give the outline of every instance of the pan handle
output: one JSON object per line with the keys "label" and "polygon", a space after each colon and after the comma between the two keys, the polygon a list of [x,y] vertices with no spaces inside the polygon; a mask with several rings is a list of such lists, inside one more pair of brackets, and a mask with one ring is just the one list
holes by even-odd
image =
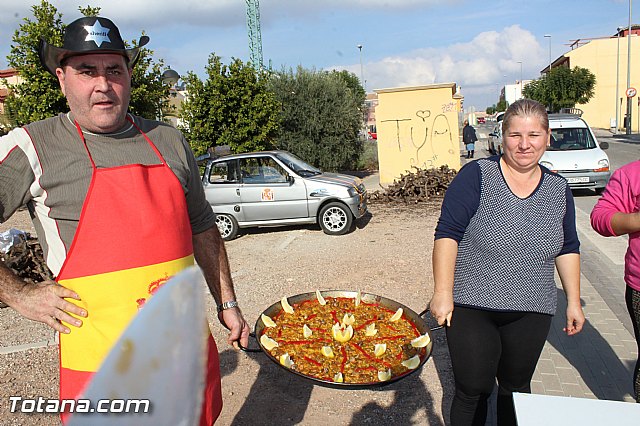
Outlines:
{"label": "pan handle", "polygon": [[[418,314],[421,318],[422,317],[428,313],[429,313],[429,309],[427,306],[422,312]],[[444,325],[439,325],[437,326],[429,329],[432,331],[438,330],[444,328]]]}
{"label": "pan handle", "polygon": [[[237,341],[239,349],[245,352],[253,353],[262,352],[262,350],[259,346],[259,348],[255,348],[243,347],[239,340]],[[251,337],[253,337],[257,339],[254,332],[252,332],[248,335]]]}

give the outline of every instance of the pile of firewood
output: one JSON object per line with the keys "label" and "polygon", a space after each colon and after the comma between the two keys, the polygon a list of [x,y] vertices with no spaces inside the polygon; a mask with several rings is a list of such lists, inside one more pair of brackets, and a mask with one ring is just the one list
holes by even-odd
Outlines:
{"label": "pile of firewood", "polygon": [[414,170],[402,175],[390,185],[382,191],[379,190],[369,193],[369,201],[373,202],[414,204],[429,201],[435,198],[442,198],[450,183],[457,172],[445,165],[438,168],[424,169],[413,166]]}
{"label": "pile of firewood", "polygon": [[[26,282],[35,283],[53,279],[53,275],[46,265],[43,255],[42,249],[37,239],[27,234],[26,241],[13,245],[6,254],[0,251],[0,259],[5,265]],[[0,302],[0,307],[7,306]]]}

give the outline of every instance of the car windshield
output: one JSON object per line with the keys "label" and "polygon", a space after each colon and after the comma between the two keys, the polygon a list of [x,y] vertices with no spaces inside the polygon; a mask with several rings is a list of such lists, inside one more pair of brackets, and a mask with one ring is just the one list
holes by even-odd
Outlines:
{"label": "car windshield", "polygon": [[318,169],[308,164],[299,158],[292,154],[287,152],[286,153],[282,152],[283,153],[277,153],[275,156],[292,170],[300,176],[306,177],[323,173]]}
{"label": "car windshield", "polygon": [[550,151],[581,150],[596,148],[596,142],[587,128],[559,128],[555,129],[551,129],[551,137],[550,146],[546,149]]}

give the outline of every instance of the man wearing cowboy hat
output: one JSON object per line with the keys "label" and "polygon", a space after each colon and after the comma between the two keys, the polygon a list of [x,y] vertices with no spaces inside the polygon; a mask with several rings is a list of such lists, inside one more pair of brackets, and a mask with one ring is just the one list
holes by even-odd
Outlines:
{"label": "man wearing cowboy hat", "polygon": [[[229,340],[247,345],[249,329],[237,305],[225,249],[216,226],[214,214],[205,198],[196,161],[183,135],[166,124],[133,116],[127,112],[130,99],[132,70],[142,46],[150,40],[144,35],[136,48],[127,49],[114,22],[102,17],[83,17],[66,26],[62,49],[41,41],[39,52],[42,65],[57,78],[69,105],[69,112],[16,129],[0,140],[0,221],[6,221],[20,205],[28,205],[48,265],[57,279],[35,285],[25,283],[0,263],[0,300],[27,318],[45,323],[60,333],[60,399],[77,398],[129,321],[164,281],[196,261],[203,271],[212,294],[218,304],[220,321],[230,329]],[[202,419],[204,424],[211,424],[221,411],[220,377],[217,351],[214,340],[209,336],[206,386]]]}

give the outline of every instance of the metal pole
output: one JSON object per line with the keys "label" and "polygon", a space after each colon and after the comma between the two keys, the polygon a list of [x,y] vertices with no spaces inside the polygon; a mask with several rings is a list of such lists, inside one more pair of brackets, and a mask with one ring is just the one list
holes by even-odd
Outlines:
{"label": "metal pole", "polygon": [[364,79],[363,72],[362,53],[362,51],[363,45],[359,44],[357,46],[360,52],[360,65],[361,83],[366,95],[366,83]]}
{"label": "metal pole", "polygon": [[619,124],[619,71],[620,63],[619,65],[620,53],[620,33],[623,28],[617,27],[617,52],[616,75],[616,81],[615,104],[615,124],[616,122],[614,134],[618,134]]}
{"label": "metal pole", "polygon": [[523,91],[522,74],[522,61],[518,61],[518,62],[520,65],[520,99],[523,98],[522,89]]}
{"label": "metal pole", "polygon": [[[627,36],[628,40],[628,53],[627,76],[627,88],[631,87],[631,31],[632,27],[631,23],[632,9],[632,0],[629,0],[629,9],[628,32]],[[626,134],[629,135],[631,134],[631,118],[632,98],[627,96],[627,123]]]}
{"label": "metal pole", "polygon": [[549,63],[548,74],[550,74],[552,61],[551,46],[551,35],[549,34],[545,34],[544,37],[549,39]]}

